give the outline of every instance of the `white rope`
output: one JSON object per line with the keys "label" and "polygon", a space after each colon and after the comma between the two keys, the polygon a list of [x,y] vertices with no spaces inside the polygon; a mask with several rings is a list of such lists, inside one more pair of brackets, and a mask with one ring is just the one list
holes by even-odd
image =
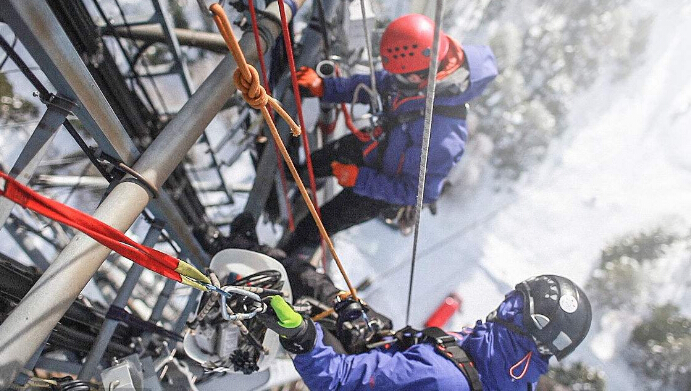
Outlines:
{"label": "white rope", "polygon": [[414,278],[415,265],[420,222],[420,218],[423,202],[429,147],[436,83],[436,78],[438,63],[439,42],[440,38],[444,0],[437,0],[435,11],[435,27],[431,57],[431,62],[428,73],[428,82],[426,94],[426,102],[424,122],[424,131],[423,135],[418,187],[415,214],[415,224],[412,255],[410,276],[406,315],[406,324],[409,324],[409,319]]}
{"label": "white rope", "polygon": [[368,62],[370,70],[370,79],[371,87],[374,92],[374,95],[370,94],[370,101],[373,114],[379,113],[380,109],[380,104],[379,97],[376,84],[376,79],[374,66],[372,54],[372,50],[369,32],[366,19],[365,0],[360,0],[360,5],[362,17],[366,46],[368,57]]}
{"label": "white rope", "polygon": [[354,111],[355,106],[358,101],[359,95],[362,90],[366,91],[370,97],[370,101],[377,101],[377,93],[376,89],[373,89],[363,83],[359,83],[354,90],[350,108],[350,114],[351,118],[355,118]]}

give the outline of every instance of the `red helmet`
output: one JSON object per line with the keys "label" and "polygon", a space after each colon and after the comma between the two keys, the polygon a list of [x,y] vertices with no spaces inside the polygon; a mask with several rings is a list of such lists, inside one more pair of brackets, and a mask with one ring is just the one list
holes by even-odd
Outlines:
{"label": "red helmet", "polygon": [[[434,33],[434,22],[426,16],[418,14],[410,14],[401,17],[391,22],[383,33],[380,45],[380,54],[382,58],[384,70],[397,74],[415,72],[429,68],[431,61],[431,56]],[[446,35],[441,31],[438,59],[442,59],[447,54],[449,45]]]}

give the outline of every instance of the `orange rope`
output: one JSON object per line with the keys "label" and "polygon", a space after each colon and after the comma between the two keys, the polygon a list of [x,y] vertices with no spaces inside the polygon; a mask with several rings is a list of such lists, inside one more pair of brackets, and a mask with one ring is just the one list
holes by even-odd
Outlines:
{"label": "orange rope", "polygon": [[233,76],[236,87],[242,92],[243,97],[251,107],[260,110],[285,161],[308,208],[313,217],[321,235],[328,247],[345,281],[354,300],[359,301],[354,287],[349,279],[335,250],[333,243],[325,229],[308,193],[300,178],[298,173],[283,143],[266,105],[268,103],[288,124],[294,136],[300,136],[301,130],[275,99],[269,96],[259,82],[259,76],[257,70],[246,62],[244,55],[235,37],[228,19],[223,9],[219,4],[215,3],[210,6],[213,17],[230,51],[238,66]]}

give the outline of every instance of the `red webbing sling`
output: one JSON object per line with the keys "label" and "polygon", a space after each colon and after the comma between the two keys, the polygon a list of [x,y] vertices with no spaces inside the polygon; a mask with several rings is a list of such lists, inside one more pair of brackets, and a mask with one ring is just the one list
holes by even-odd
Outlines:
{"label": "red webbing sling", "polygon": [[26,208],[51,219],[74,228],[89,236],[101,244],[144,267],[173,280],[192,286],[199,289],[206,290],[202,283],[210,283],[209,279],[194,267],[174,257],[149,247],[139,244],[116,229],[78,210],[41,195],[19,182],[0,170],[0,178],[5,180],[4,190],[0,189],[0,195]]}

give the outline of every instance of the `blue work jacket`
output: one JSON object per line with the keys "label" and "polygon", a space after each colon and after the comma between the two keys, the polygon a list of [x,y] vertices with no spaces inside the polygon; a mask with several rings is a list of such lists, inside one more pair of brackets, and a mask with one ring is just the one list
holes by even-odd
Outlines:
{"label": "blue work jacket", "polygon": [[[384,102],[384,119],[387,141],[375,140],[363,145],[364,166],[360,167],[354,190],[357,194],[399,205],[415,205],[422,145],[424,116],[420,113],[425,106],[425,91],[416,91],[415,95],[402,95],[394,75],[381,71],[376,73],[377,88]],[[444,180],[452,168],[461,159],[467,139],[466,119],[433,114],[424,197],[424,203],[434,202],[440,195]],[[467,45],[462,48],[466,64],[458,70],[438,82],[434,106],[460,106],[478,96],[497,75],[496,61],[490,47]],[[371,85],[369,75],[357,75],[347,78],[325,78],[323,102],[352,102],[355,91],[359,84]],[[369,103],[370,97],[362,88],[356,100],[362,103]],[[410,118],[402,123],[396,118]],[[410,113],[419,113],[411,118]],[[462,78],[454,77],[462,73]]]}
{"label": "blue work jacket", "polygon": [[[336,354],[333,349],[322,342],[323,331],[317,324],[317,343],[312,351],[294,356],[294,365],[308,387],[312,390],[334,390],[345,391],[368,390],[390,390],[435,391],[444,390],[469,391],[470,387],[467,380],[455,364],[435,351],[434,346],[428,343],[420,343],[402,351],[395,348],[376,350],[354,355]],[[541,355],[532,339],[512,332],[502,325],[478,321],[474,328],[457,334],[457,341],[474,362],[485,391],[526,391],[529,383],[535,387],[540,376],[547,372],[549,356]],[[523,299],[519,293],[508,297],[499,307],[497,316],[521,327]]]}

